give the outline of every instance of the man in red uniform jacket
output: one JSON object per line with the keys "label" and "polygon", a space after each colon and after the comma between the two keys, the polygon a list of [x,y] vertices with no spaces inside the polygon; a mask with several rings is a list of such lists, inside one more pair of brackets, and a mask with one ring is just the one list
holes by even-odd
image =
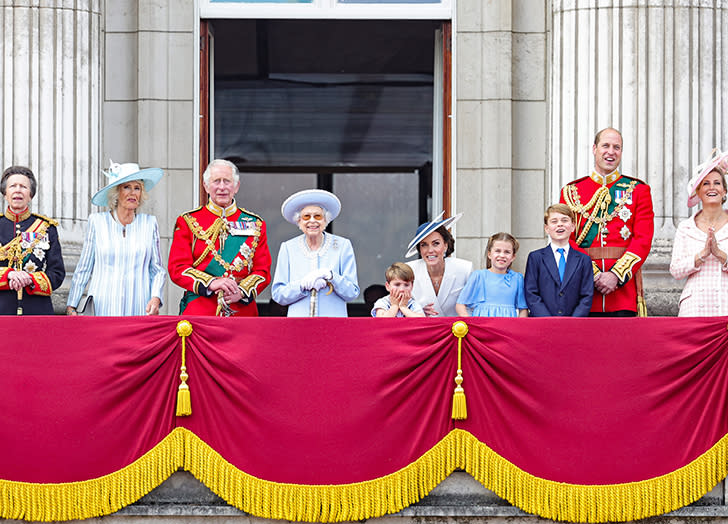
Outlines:
{"label": "man in red uniform jacket", "polygon": [[267,243],[266,224],[260,217],[244,209],[238,208],[234,199],[240,185],[237,167],[227,160],[216,159],[209,164],[203,176],[203,184],[208,196],[208,204],[183,214],[177,219],[168,262],[169,275],[173,282],[186,290],[180,304],[180,314],[191,315],[245,316],[257,316],[256,296],[270,283],[271,257]]}
{"label": "man in red uniform jacket", "polygon": [[654,230],[654,213],[649,185],[640,180],[622,175],[618,170],[622,154],[622,136],[616,129],[606,128],[597,133],[593,147],[595,166],[592,174],[569,183],[561,190],[561,202],[566,203],[576,213],[576,227],[572,237],[572,245],[589,255],[592,260],[595,290],[590,316],[646,316],[646,309],[642,295],[642,283],[640,269],[650,251]]}

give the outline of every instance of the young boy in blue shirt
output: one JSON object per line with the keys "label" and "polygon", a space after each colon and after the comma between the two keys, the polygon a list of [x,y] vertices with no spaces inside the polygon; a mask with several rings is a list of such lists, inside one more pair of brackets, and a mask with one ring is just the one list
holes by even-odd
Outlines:
{"label": "young boy in blue shirt", "polygon": [[385,287],[390,294],[376,301],[371,313],[373,317],[424,317],[425,315],[422,308],[411,296],[415,276],[413,271],[408,264],[397,262],[389,267],[385,273],[386,282]]}

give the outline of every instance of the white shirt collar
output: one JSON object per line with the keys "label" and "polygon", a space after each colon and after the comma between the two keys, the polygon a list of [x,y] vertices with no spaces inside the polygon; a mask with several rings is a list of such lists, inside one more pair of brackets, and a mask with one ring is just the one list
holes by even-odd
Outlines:
{"label": "white shirt collar", "polygon": [[[557,257],[557,260],[560,255],[557,251],[558,247],[551,243],[549,244],[555,257]],[[564,250],[564,254],[565,258],[569,258],[568,257],[570,247],[568,244],[563,248]]]}

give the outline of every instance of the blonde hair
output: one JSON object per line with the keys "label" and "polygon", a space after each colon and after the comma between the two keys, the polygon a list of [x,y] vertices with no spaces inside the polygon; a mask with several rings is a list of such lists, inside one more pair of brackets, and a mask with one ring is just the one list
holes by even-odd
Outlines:
{"label": "blonde hair", "polygon": [[[108,207],[113,210],[114,210],[118,207],[121,188],[123,184],[119,184],[111,189],[108,193],[107,196]],[[145,185],[143,180],[132,180],[131,182],[137,182],[141,184],[141,193],[139,201],[139,207],[147,200],[149,195],[145,189]]]}
{"label": "blonde hair", "polygon": [[385,278],[387,283],[388,283],[395,279],[401,280],[405,282],[413,282],[415,278],[414,273],[410,266],[404,263],[400,262],[394,262],[385,272]]}
{"label": "blonde hair", "polygon": [[488,242],[485,255],[486,261],[486,268],[490,268],[492,265],[490,260],[487,255],[490,253],[495,241],[506,241],[511,243],[513,247],[513,251],[514,257],[517,252],[519,247],[517,239],[510,234],[505,232],[500,232],[495,234],[490,237]]}
{"label": "blonde hair", "polygon": [[544,224],[547,225],[549,217],[552,212],[561,214],[567,216],[574,222],[576,217],[574,212],[568,205],[560,203],[551,205],[547,208],[544,214]]}

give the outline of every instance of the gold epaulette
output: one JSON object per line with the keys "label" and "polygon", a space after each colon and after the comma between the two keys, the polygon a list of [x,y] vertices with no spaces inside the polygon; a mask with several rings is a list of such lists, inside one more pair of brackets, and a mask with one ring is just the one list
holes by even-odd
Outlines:
{"label": "gold epaulette", "polygon": [[624,178],[631,179],[629,180],[635,181],[640,184],[646,184],[646,182],[642,180],[635,177],[630,176],[620,173],[621,177]]}
{"label": "gold epaulette", "polygon": [[182,213],[182,216],[187,216],[200,210],[205,206],[199,206],[196,208]]}
{"label": "gold epaulette", "polygon": [[49,217],[36,213],[32,213],[32,215],[43,220],[47,222],[51,225],[54,226],[58,226],[58,222],[55,220]]}

